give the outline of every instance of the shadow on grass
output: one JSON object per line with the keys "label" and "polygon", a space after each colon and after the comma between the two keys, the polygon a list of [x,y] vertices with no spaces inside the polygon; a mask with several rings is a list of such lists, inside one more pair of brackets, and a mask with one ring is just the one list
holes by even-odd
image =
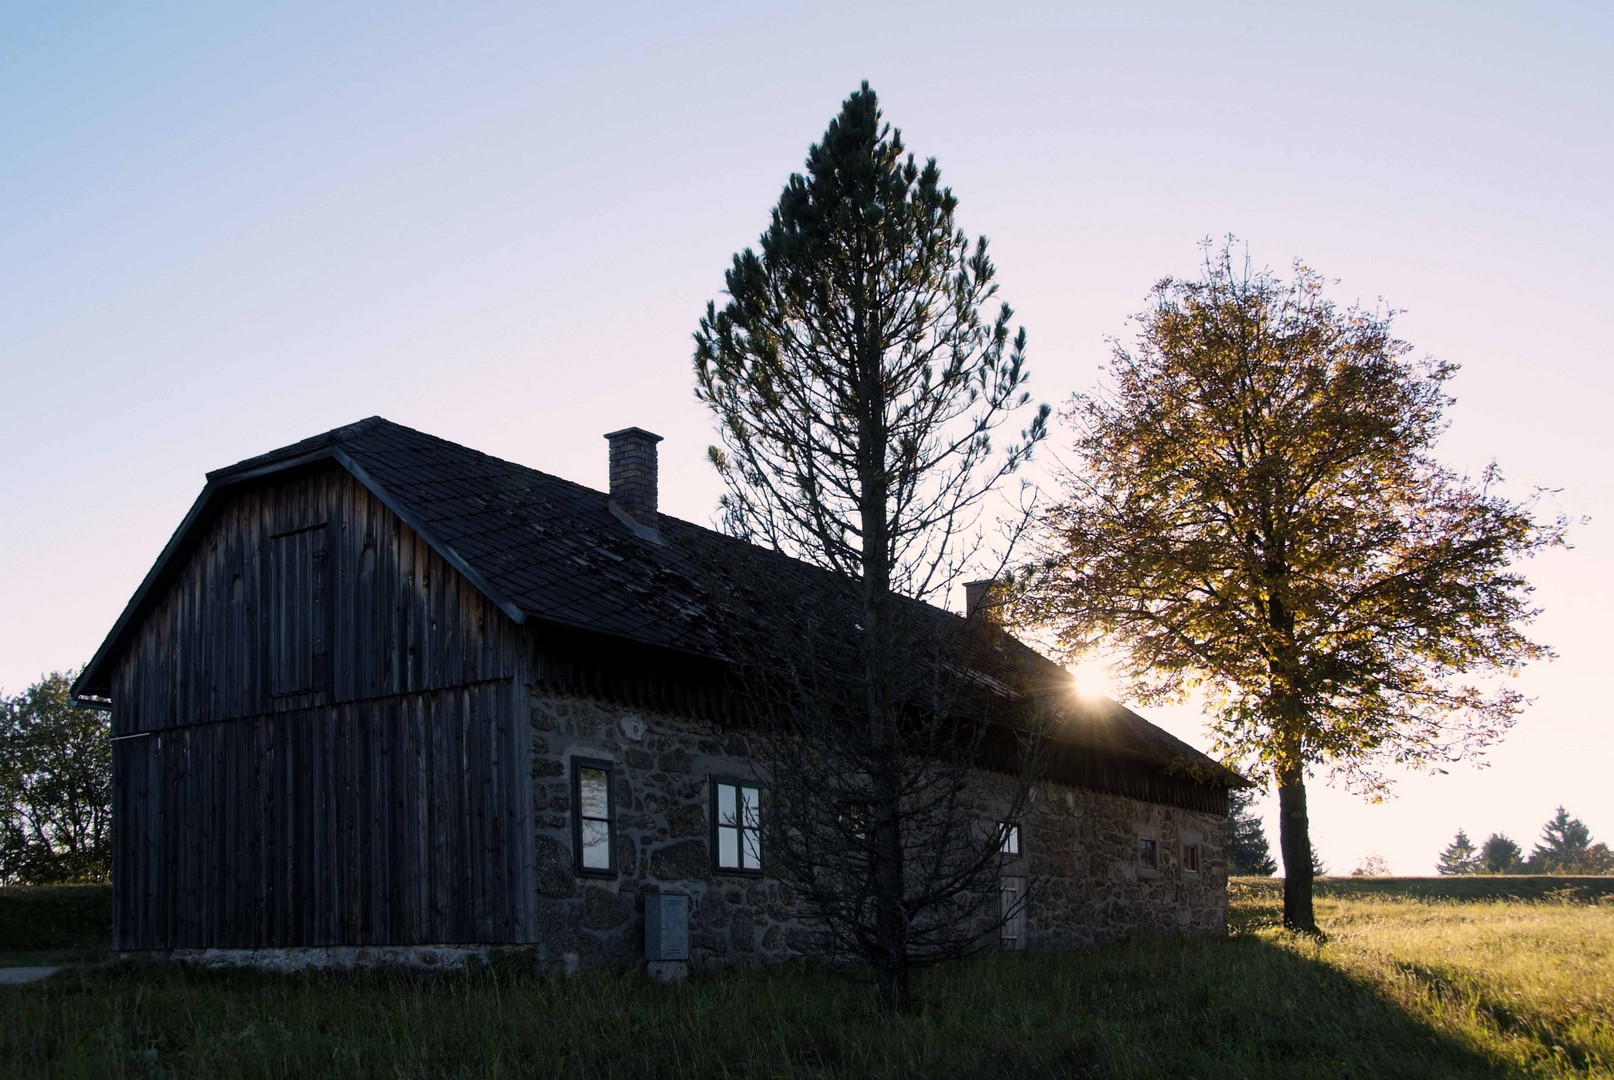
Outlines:
{"label": "shadow on grass", "polygon": [[999,955],[924,973],[917,984],[922,1007],[913,1015],[886,1021],[875,1015],[868,990],[806,967],[727,973],[668,988],[633,975],[598,974],[556,981],[505,968],[452,977],[391,974],[278,976],[197,971],[152,964],[115,964],[66,972],[39,986],[0,990],[0,1073],[12,1075],[473,1077],[500,1075],[571,1077],[1053,1077],[1483,1077],[1512,1075],[1506,1066],[1443,1034],[1364,983],[1293,949],[1255,937],[1141,940],[1071,953]]}

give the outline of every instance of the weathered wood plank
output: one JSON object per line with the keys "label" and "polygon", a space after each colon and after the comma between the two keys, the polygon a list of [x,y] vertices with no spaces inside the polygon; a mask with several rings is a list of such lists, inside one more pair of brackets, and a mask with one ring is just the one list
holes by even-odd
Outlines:
{"label": "weathered wood plank", "polygon": [[531,799],[526,753],[525,690],[510,679],[526,662],[526,636],[350,476],[335,470],[267,483],[224,507],[114,667],[114,733],[154,733],[117,743],[114,848],[116,941],[129,948],[499,940],[525,933],[532,904]]}

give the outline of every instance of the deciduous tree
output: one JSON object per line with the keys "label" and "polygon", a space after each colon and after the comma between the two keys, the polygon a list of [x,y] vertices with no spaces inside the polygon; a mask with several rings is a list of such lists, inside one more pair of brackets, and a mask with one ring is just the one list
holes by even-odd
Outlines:
{"label": "deciduous tree", "polygon": [[48,675],[16,697],[0,698],[0,881],[34,884],[106,880],[110,871],[111,746],[106,714],[72,705],[68,696],[74,673],[57,673]]}
{"label": "deciduous tree", "polygon": [[1392,876],[1393,872],[1386,858],[1378,852],[1370,852],[1352,872],[1351,877],[1385,877]]}
{"label": "deciduous tree", "polygon": [[1319,274],[1298,263],[1288,279],[1235,260],[1233,242],[1208,249],[1199,280],[1164,279],[1139,317],[1136,347],[1115,343],[1107,388],[1075,397],[1066,415],[1075,429],[1076,460],[1061,502],[1047,518],[1047,554],[1027,576],[1018,617],[1052,626],[1071,660],[1100,644],[1121,650],[1120,676],[1140,703],[1180,700],[1196,689],[1207,694],[1217,745],[1229,761],[1278,788],[1287,926],[1315,930],[1306,784],[1317,769],[1376,795],[1384,786],[1381,764],[1435,767],[1480,750],[1509,729],[1523,701],[1505,679],[1524,662],[1550,655],[1521,629],[1536,615],[1518,559],[1563,541],[1564,521],[1537,521],[1535,498],[1509,499],[1495,465],[1474,479],[1451,470],[1434,457],[1456,365],[1418,358],[1393,334],[1391,310],[1335,307]]}

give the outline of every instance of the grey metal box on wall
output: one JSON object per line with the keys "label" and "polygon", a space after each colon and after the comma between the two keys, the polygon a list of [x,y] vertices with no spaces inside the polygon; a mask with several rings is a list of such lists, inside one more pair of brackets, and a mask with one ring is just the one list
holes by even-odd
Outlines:
{"label": "grey metal box on wall", "polygon": [[686,961],[689,957],[689,896],[675,893],[653,893],[645,895],[645,958],[650,961]]}

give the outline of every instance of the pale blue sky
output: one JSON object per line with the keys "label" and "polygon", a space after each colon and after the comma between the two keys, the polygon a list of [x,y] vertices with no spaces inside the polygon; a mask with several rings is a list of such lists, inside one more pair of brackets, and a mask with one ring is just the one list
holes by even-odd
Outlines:
{"label": "pale blue sky", "polygon": [[[0,10],[0,679],[6,691],[87,659],[212,468],[374,412],[597,487],[604,483],[604,431],[635,423],[663,434],[663,509],[706,522],[718,488],[701,455],[711,428],[690,393],[689,336],[733,251],[755,241],[782,184],[849,91],[867,77],[917,153],[938,157],[967,229],[991,237],[1005,292],[1029,329],[1035,389],[1054,403],[1095,381],[1106,347],[1158,276],[1194,272],[1199,238],[1234,231],[1273,266],[1300,255],[1340,282],[1336,294],[1405,308],[1399,328],[1419,349],[1462,364],[1446,458],[1471,469],[1496,456],[1515,487],[1562,486],[1553,506],[1595,519],[1533,570],[1547,612],[1537,629],[1562,655],[1523,680],[1536,702],[1484,770],[1406,779],[1385,806],[1321,791],[1313,799],[1319,849],[1338,872],[1377,849],[1401,872],[1424,872],[1455,829],[1508,831],[1527,846],[1559,801],[1614,841],[1606,667],[1614,577],[1611,348],[1614,8],[1601,4],[1378,4],[1304,12],[1289,4],[1114,6],[1115,10],[843,5],[573,8],[483,5],[277,7],[13,3]],[[1150,713],[1202,745],[1191,711]]]}

